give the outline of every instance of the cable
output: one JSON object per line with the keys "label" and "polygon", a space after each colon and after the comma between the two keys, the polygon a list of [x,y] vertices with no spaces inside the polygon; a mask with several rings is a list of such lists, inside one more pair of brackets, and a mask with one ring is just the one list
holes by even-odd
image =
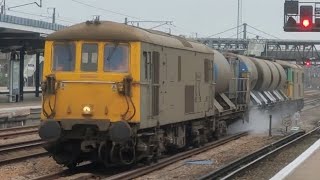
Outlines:
{"label": "cable", "polygon": [[252,34],[253,35],[258,36],[264,39],[268,39],[264,37],[254,33],[250,33],[252,32],[247,31],[248,34]]}
{"label": "cable", "polygon": [[134,110],[133,114],[128,120],[128,121],[132,120],[133,116],[134,117],[136,113],[136,108],[133,102],[131,97],[129,97],[129,99],[132,105]]}
{"label": "cable", "polygon": [[241,34],[243,32],[239,32],[239,33],[234,34],[231,36],[230,36],[226,38],[231,38]]}
{"label": "cable", "polygon": [[243,25],[239,25],[239,26],[231,28],[221,32],[208,36],[207,38],[213,37],[224,33],[235,29],[240,27]]}
{"label": "cable", "polygon": [[136,19],[140,19],[141,21],[141,18],[132,16],[130,15],[125,14],[110,10],[99,7],[94,6],[77,0],[70,0],[72,1],[86,6],[89,7],[100,10],[111,13],[123,16],[132,18]]}
{"label": "cable", "polygon": [[52,18],[50,16],[46,16],[37,14],[29,13],[30,12],[25,12],[13,10],[7,10],[12,12],[19,13],[29,15],[41,17],[46,18]]}
{"label": "cable", "polygon": [[246,25],[249,27],[253,28],[255,30],[265,34],[272,37],[276,39],[281,39],[277,37],[265,32],[254,27],[250,25]]}
{"label": "cable", "polygon": [[[22,14],[34,16],[45,18],[52,18],[51,16],[47,16],[38,14],[36,14],[28,12],[19,11],[13,10],[7,10],[9,11]],[[75,24],[73,23],[77,23],[75,22],[63,19],[57,18],[55,19],[62,22],[72,23]]]}
{"label": "cable", "polygon": [[128,96],[124,96],[126,101],[127,107],[127,109],[125,113],[123,114],[122,115],[122,116],[124,120],[127,114],[128,114],[130,105],[129,104],[127,97]]}
{"label": "cable", "polygon": [[152,30],[159,27],[166,25],[169,25],[167,22],[165,23],[163,23],[159,25],[149,28],[151,30]]}

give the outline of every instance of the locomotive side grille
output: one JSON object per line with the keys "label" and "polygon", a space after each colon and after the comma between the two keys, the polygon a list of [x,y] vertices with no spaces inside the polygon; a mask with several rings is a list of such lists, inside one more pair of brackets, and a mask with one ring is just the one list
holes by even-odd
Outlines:
{"label": "locomotive side grille", "polygon": [[152,56],[152,87],[152,116],[158,116],[159,114],[159,91],[160,85],[159,87],[160,75],[160,56],[159,52],[154,51],[152,54],[153,58]]}
{"label": "locomotive side grille", "polygon": [[152,115],[155,116],[159,115],[159,87],[157,86],[153,86],[152,93]]}
{"label": "locomotive side grille", "polygon": [[194,86],[187,85],[186,87],[185,85],[185,113],[193,113],[194,111]]}

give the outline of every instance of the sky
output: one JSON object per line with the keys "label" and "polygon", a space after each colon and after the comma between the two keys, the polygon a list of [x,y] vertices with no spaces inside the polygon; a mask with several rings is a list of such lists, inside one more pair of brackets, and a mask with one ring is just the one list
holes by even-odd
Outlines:
{"label": "sky", "polygon": [[[160,21],[173,21],[173,25],[166,25],[156,29],[179,35],[192,36],[205,37],[207,37],[237,26],[237,16],[238,0],[143,0],[82,0],[43,0],[43,7],[39,8],[35,4],[27,6],[14,8],[6,12],[7,14],[41,20],[50,21],[49,17],[52,13],[52,7],[56,7],[57,17],[57,23],[66,25],[70,25],[88,20],[92,20],[94,15],[100,15],[100,19],[119,22],[124,22],[125,17],[128,17],[129,21],[141,21],[145,20]],[[250,28],[248,30],[248,36],[252,38],[258,35],[262,38],[271,38],[309,40],[320,40],[320,33],[289,33],[283,31],[283,18],[284,0],[242,0],[242,22],[265,32],[269,34],[262,33]],[[40,2],[40,0],[6,0],[7,8],[36,1]],[[232,37],[236,37],[237,32],[235,28],[234,30],[215,36],[223,38]],[[140,27],[151,28],[160,24],[155,23],[140,23]],[[91,6],[84,5],[80,3],[85,3]],[[317,0],[307,0],[312,2]]]}

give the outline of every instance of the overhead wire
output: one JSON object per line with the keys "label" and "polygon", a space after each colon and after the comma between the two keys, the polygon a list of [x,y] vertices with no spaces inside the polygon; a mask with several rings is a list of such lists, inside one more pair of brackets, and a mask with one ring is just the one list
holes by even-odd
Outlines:
{"label": "overhead wire", "polygon": [[27,12],[12,10],[6,10],[9,11],[22,14],[36,16],[46,18],[50,18],[52,17],[48,16],[37,14]]}
{"label": "overhead wire", "polygon": [[[7,10],[9,11],[22,14],[28,15],[35,16],[43,18],[53,18],[50,16],[43,15],[39,14],[36,14],[28,12],[21,11],[11,10]],[[56,20],[63,22],[71,23],[75,23],[74,21],[70,21],[65,19],[56,18]]]}
{"label": "overhead wire", "polygon": [[263,36],[261,36],[257,34],[247,31],[248,34],[254,35],[260,37],[264,39],[269,39]]}
{"label": "overhead wire", "polygon": [[107,9],[91,5],[92,4],[88,4],[84,2],[77,0],[70,0],[72,1],[83,5],[89,7],[100,10],[110,13],[119,15],[132,18],[134,19],[138,19],[141,20],[142,18],[137,17],[130,15],[122,13]]}
{"label": "overhead wire", "polygon": [[255,30],[267,35],[276,39],[281,39],[277,37],[271,34],[270,34],[258,29],[259,28],[256,28],[250,25],[246,25],[249,27]]}
{"label": "overhead wire", "polygon": [[232,38],[236,36],[241,34],[243,32],[239,32],[239,33],[234,34],[226,38]]}
{"label": "overhead wire", "polygon": [[208,36],[206,37],[208,38],[216,36],[227,32],[238,28],[243,25],[239,25],[239,26],[234,27],[221,32]]}

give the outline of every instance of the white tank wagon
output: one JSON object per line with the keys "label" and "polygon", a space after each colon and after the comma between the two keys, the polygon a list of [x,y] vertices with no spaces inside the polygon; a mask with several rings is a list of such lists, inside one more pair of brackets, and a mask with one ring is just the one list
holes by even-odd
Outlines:
{"label": "white tank wagon", "polygon": [[231,82],[232,77],[231,68],[226,58],[222,54],[215,50],[213,50],[214,52],[214,77],[216,84],[215,90],[216,94],[223,93],[227,91],[228,91],[229,85],[230,80]]}
{"label": "white tank wagon", "polygon": [[252,104],[262,108],[271,107],[271,108],[279,106],[277,105],[289,104],[294,106],[292,109],[293,111],[301,109],[303,106],[303,72],[300,66],[288,63],[288,62],[277,60],[268,60],[229,53],[224,54],[224,56],[230,59],[236,60],[240,60],[239,69],[239,78],[245,74],[249,74],[250,84],[250,98]]}

